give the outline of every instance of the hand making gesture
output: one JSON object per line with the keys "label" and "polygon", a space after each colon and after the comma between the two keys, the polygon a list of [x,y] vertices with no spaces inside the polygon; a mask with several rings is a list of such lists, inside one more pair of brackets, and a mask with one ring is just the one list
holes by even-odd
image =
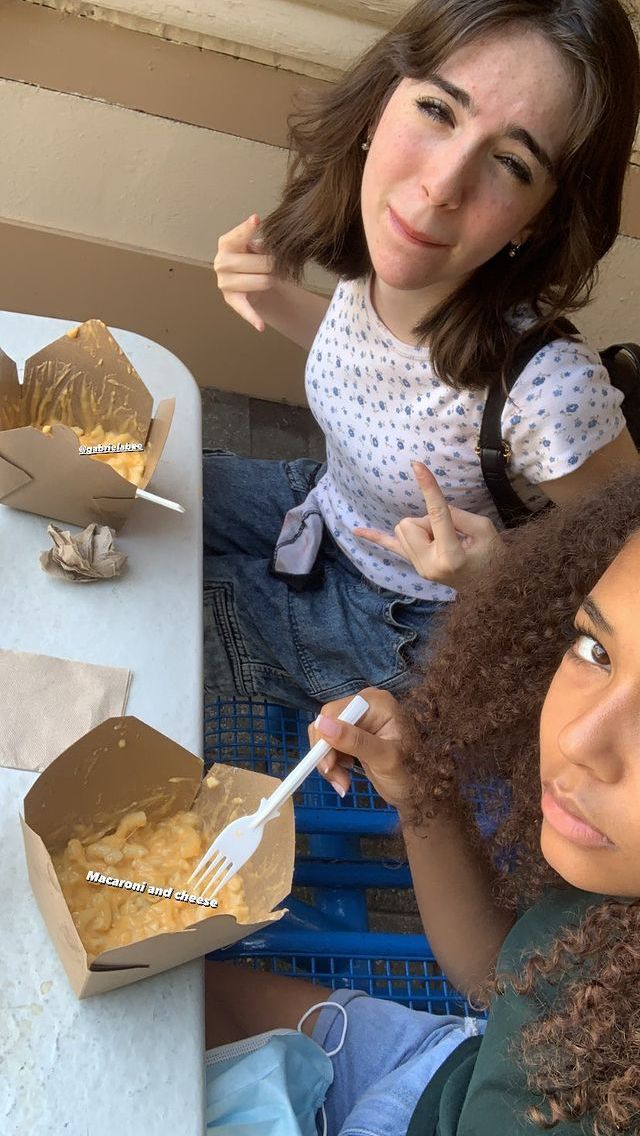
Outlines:
{"label": "hand making gesture", "polygon": [[427,512],[426,517],[406,517],[396,525],[393,536],[378,530],[362,527],[353,528],[354,535],[368,540],[410,562],[423,578],[458,589],[471,579],[485,566],[499,534],[490,519],[448,505],[433,474],[422,462],[416,461],[411,463],[414,474],[423,494]]}
{"label": "hand making gesture", "polygon": [[255,309],[253,302],[254,294],[267,292],[278,282],[273,272],[272,259],[262,252],[262,245],[258,232],[261,219],[254,213],[239,225],[219,238],[218,249],[213,265],[219,287],[227,304],[243,318],[259,331],[264,331],[265,322]]}

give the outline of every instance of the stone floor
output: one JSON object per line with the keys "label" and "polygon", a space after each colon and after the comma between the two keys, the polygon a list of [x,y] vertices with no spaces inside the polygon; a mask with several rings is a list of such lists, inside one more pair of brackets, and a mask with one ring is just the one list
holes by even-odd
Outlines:
{"label": "stone floor", "polygon": [[310,457],[322,462],[325,451],[323,434],[307,408],[285,405],[208,388],[202,390],[203,436],[203,448],[226,448],[243,456],[266,459]]}
{"label": "stone floor", "polygon": [[[223,448],[252,458],[273,459],[311,457],[319,461],[324,460],[324,437],[308,409],[261,400],[208,388],[202,390],[203,434],[203,448]],[[419,933],[422,929],[413,894],[404,889],[383,889],[367,893],[371,930],[408,933]],[[363,844],[363,854],[379,859],[394,858],[397,852],[391,841],[367,839]]]}

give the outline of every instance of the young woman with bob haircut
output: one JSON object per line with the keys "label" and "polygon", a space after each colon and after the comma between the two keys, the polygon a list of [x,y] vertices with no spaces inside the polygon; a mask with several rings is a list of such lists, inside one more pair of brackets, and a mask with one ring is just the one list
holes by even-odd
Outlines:
{"label": "young woman with bob haircut", "polygon": [[[558,318],[586,304],[601,260],[618,233],[624,177],[634,138],[640,95],[638,50],[630,22],[618,0],[420,0],[336,85],[309,95],[291,128],[292,161],[281,204],[261,224],[255,215],[221,238],[214,266],[225,300],[259,331],[268,324],[307,349],[306,388],[310,406],[327,439],[327,463],[258,461],[210,452],[204,462],[206,685],[210,691],[256,695],[311,708],[370,683],[394,691],[406,686],[411,660],[430,634],[430,619],[482,566],[502,525],[483,479],[476,449],[487,392],[509,372],[515,352],[545,329],[550,340],[521,370],[502,414],[502,435],[511,452],[509,475],[515,491],[532,510],[569,501],[639,461],[620,410],[621,398],[591,347],[557,327]],[[331,301],[298,284],[305,265],[312,261],[339,275]]]}

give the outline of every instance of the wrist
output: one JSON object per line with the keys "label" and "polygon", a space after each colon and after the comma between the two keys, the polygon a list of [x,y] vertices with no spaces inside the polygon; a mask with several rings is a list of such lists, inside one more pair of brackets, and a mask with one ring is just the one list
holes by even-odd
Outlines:
{"label": "wrist", "polygon": [[415,833],[423,829],[425,822],[416,816],[414,809],[405,798],[394,805],[397,811],[400,825],[403,834]]}
{"label": "wrist", "polygon": [[422,822],[413,815],[408,809],[405,804],[397,809],[401,832],[405,840],[415,837],[424,837],[427,831],[426,826],[428,822]]}
{"label": "wrist", "polygon": [[374,787],[379,795],[391,808],[395,809],[402,825],[410,823],[410,818],[413,814],[413,808],[410,797],[409,788],[404,779],[397,780],[390,777],[384,778],[373,775],[372,771],[367,771]]}
{"label": "wrist", "polygon": [[418,817],[405,800],[397,809],[402,833],[405,838],[418,837],[422,839],[437,833],[441,830],[450,830],[455,815],[453,811],[442,807],[431,817]]}

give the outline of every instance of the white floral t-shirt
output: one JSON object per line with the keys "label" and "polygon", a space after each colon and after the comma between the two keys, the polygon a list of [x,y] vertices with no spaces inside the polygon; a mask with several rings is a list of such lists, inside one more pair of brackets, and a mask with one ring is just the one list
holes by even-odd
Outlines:
{"label": "white floral t-shirt", "polygon": [[[451,588],[422,579],[408,562],[352,534],[354,526],[362,525],[390,532],[403,517],[425,515],[425,505],[409,464],[416,459],[424,461],[435,475],[448,503],[491,518],[499,529],[503,526],[483,479],[476,448],[487,393],[455,390],[434,376],[426,348],[415,348],[394,338],[376,315],[369,298],[370,281],[340,281],[309,353],[306,370],[306,390],[310,407],[327,440],[327,471],[311,494],[337,544],[370,582],[403,595],[426,599],[449,600],[456,594]],[[612,384],[597,355],[586,344],[557,339],[537,353],[517,379],[502,413],[502,434],[513,450],[508,473],[518,496],[535,511],[548,501],[536,484],[564,476],[618,436],[626,424],[620,408],[623,396]]]}

